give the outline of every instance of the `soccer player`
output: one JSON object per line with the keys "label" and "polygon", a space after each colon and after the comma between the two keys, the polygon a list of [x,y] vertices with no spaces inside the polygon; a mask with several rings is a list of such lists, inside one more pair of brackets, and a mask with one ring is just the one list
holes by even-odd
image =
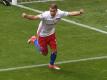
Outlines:
{"label": "soccer player", "polygon": [[39,19],[41,20],[38,28],[37,33],[36,35],[31,37],[28,41],[29,43],[33,43],[41,53],[42,55],[46,56],[48,53],[48,45],[50,46],[51,50],[50,60],[50,64],[48,66],[49,68],[54,69],[60,69],[60,67],[59,67],[54,64],[57,56],[57,46],[55,32],[55,25],[60,21],[62,17],[67,16],[76,16],[80,15],[85,11],[82,9],[78,10],[80,11],[75,11],[69,12],[63,11],[57,8],[59,7],[54,3],[52,3],[49,7],[49,11],[46,11],[38,15],[31,15],[24,13],[22,13],[22,17],[32,20],[36,20]]}

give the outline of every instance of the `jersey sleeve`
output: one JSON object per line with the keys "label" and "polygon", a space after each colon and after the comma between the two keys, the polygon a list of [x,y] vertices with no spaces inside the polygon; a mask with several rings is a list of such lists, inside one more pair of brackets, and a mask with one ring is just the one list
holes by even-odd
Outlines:
{"label": "jersey sleeve", "polygon": [[45,11],[44,13],[42,13],[38,15],[41,20],[45,19],[46,13]]}
{"label": "jersey sleeve", "polygon": [[40,15],[36,15],[41,19],[43,19],[43,15],[42,14],[38,14]]}
{"label": "jersey sleeve", "polygon": [[69,16],[69,12],[65,11],[61,11],[61,13],[60,11],[61,17],[68,16]]}

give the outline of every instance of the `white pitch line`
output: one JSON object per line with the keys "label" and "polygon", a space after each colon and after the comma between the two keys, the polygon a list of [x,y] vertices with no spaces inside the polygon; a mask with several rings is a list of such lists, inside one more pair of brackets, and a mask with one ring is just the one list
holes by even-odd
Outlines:
{"label": "white pitch line", "polygon": [[[79,23],[76,22],[68,19],[62,18],[63,21],[74,24],[79,26],[93,30],[104,34],[107,34],[107,31],[102,30],[94,27],[83,24]],[[36,9],[31,8],[21,5],[15,5],[21,8],[22,8],[35,12],[40,13],[44,12]]]}
{"label": "white pitch line", "polygon": [[24,2],[19,3],[19,4],[23,4],[34,3],[41,3],[53,1],[64,1],[62,0],[43,0],[41,1],[36,1]]}
{"label": "white pitch line", "polygon": [[79,26],[93,30],[104,34],[107,34],[107,31],[102,30],[94,27],[89,26],[84,24],[78,23],[74,21],[67,19],[63,19],[65,18],[61,19],[66,22],[74,24]]}
{"label": "white pitch line", "polygon": [[26,9],[37,13],[42,13],[43,11],[38,10],[28,7],[21,5],[15,5],[15,6]]}
{"label": "white pitch line", "polygon": [[[60,64],[71,63],[81,62],[86,61],[98,60],[107,59],[107,56],[101,56],[99,57],[94,57],[81,59],[76,60],[72,60],[64,61],[56,62],[56,64]],[[39,67],[47,66],[49,64],[39,64],[35,65],[32,65],[19,67],[8,68],[4,69],[0,69],[0,72],[11,71],[19,70],[26,69],[34,68]]]}
{"label": "white pitch line", "polygon": [[107,26],[103,26],[106,27],[107,29]]}

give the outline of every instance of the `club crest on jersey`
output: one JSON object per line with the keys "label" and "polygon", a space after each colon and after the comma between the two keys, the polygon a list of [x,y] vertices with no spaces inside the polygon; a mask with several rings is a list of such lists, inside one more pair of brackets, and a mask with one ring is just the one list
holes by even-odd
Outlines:
{"label": "club crest on jersey", "polygon": [[58,22],[59,22],[60,18],[55,18],[57,19],[51,19],[45,20],[46,24],[54,25],[55,24]]}

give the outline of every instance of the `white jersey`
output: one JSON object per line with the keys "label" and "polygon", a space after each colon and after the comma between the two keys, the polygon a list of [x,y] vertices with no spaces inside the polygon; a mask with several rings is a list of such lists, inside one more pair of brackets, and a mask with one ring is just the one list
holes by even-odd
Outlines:
{"label": "white jersey", "polygon": [[37,33],[39,36],[44,37],[48,36],[54,33],[55,33],[55,26],[58,21],[60,21],[63,16],[67,16],[70,14],[68,12],[62,11],[58,9],[57,13],[56,13],[55,17],[52,17],[50,13],[50,11],[46,11],[39,15],[38,16],[40,17],[41,21],[38,28]]}

